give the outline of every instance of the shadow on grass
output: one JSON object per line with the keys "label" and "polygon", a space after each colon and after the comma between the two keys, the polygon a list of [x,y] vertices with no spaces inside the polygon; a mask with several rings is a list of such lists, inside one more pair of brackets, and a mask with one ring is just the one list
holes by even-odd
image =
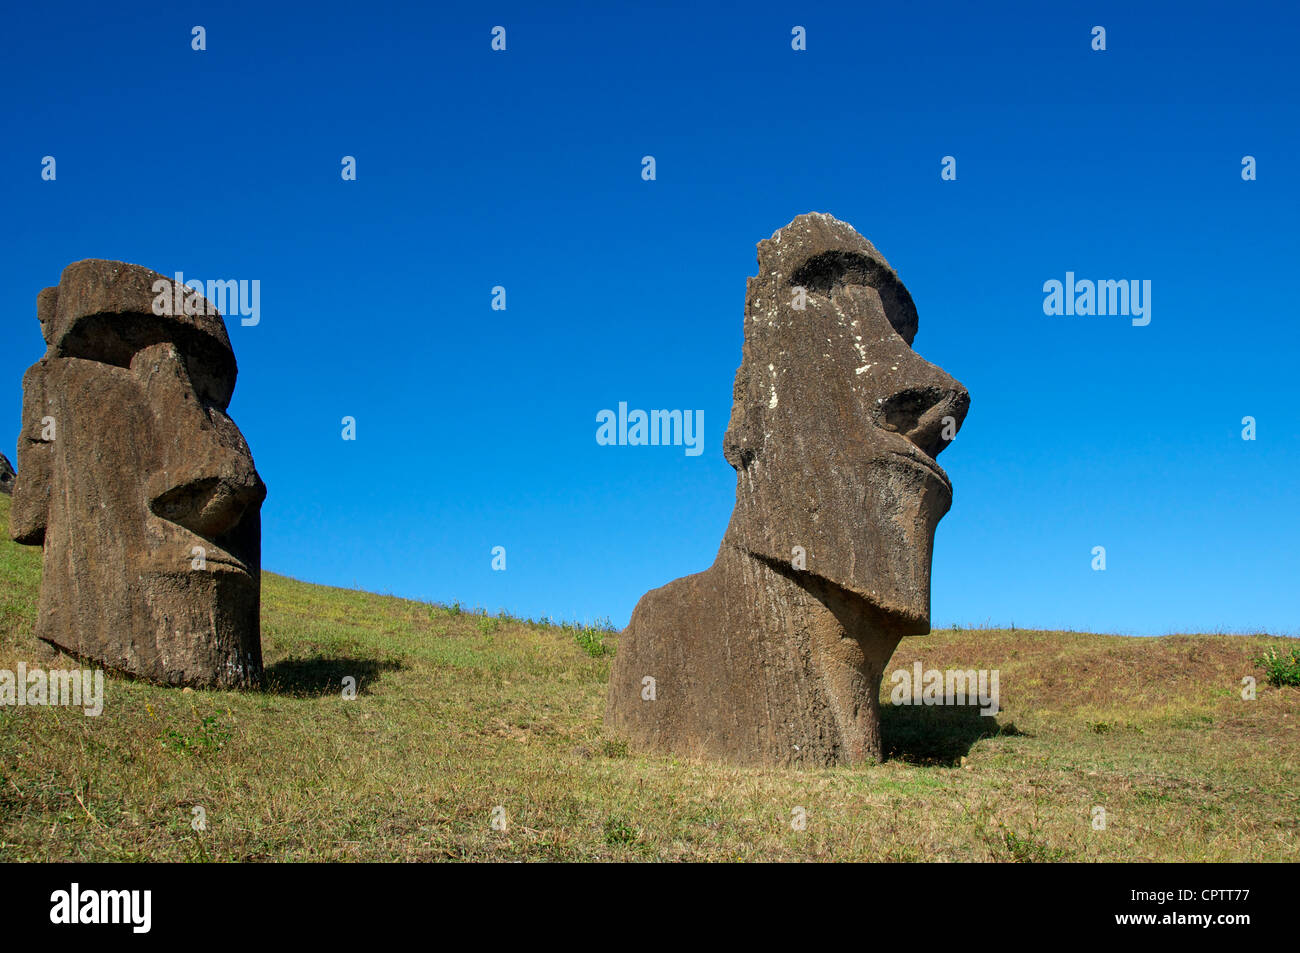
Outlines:
{"label": "shadow on grass", "polygon": [[1012,723],[998,725],[996,716],[981,715],[977,706],[895,706],[887,702],[881,705],[881,733],[885,758],[920,765],[936,765],[955,766],[967,755],[976,742],[984,738],[1003,736],[1026,736]]}
{"label": "shadow on grass", "polygon": [[371,685],[383,672],[399,670],[403,667],[400,662],[369,659],[313,657],[309,658],[291,658],[267,666],[264,670],[263,690],[271,694],[302,697],[342,695],[346,678],[353,678],[357,695],[367,694]]}

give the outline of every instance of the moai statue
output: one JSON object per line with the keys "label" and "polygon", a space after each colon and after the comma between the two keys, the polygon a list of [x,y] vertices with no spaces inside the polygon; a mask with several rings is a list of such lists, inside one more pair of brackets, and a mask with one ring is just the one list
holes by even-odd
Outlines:
{"label": "moai statue", "polygon": [[12,495],[16,474],[9,460],[2,454],[0,454],[0,492],[8,495]]}
{"label": "moai statue", "polygon": [[911,350],[919,319],[909,293],[881,254],[849,225],[823,213],[801,215],[758,246],[758,276],[748,279],[743,349],[723,451],[738,475],[735,509],[712,568],[644,594],[618,644],[607,704],[606,723],[641,750],[753,764],[851,764],[881,759],[878,697],[883,670],[902,637],[929,632],[931,552],[936,525],[951,505],[951,483],[934,459],[956,433],[970,404],[964,387]]}
{"label": "moai statue", "polygon": [[120,672],[166,684],[223,687],[254,685],[260,680],[260,507],[267,494],[243,435],[226,413],[238,371],[222,316],[199,293],[145,268],[114,261],[84,259],[65,268],[58,286],[41,291],[36,302],[47,353],[24,376],[23,418],[10,535],[20,543],[45,546],[36,636],[62,649]]}

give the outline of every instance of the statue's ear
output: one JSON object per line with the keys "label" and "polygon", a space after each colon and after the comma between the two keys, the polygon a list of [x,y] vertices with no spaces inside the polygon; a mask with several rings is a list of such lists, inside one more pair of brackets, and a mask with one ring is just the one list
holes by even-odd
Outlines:
{"label": "statue's ear", "polygon": [[14,488],[10,524],[10,535],[18,543],[28,545],[43,544],[48,519],[54,456],[59,424],[46,398],[47,361],[43,359],[26,371],[23,382],[23,421],[17,449],[17,475]]}

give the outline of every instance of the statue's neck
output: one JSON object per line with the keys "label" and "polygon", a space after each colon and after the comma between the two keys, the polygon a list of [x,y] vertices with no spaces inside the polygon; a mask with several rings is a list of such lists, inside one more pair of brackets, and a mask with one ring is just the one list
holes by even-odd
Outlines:
{"label": "statue's neck", "polygon": [[[743,580],[744,592],[740,596],[754,611],[753,626],[764,631],[776,623],[780,631],[797,634],[798,642],[792,649],[801,656],[806,645],[808,690],[821,696],[833,714],[846,762],[880,759],[881,754],[878,697],[883,671],[902,636],[864,599],[811,574],[759,557],[734,544],[727,534],[714,565],[730,578]],[[791,665],[791,670],[803,670],[803,666]]]}

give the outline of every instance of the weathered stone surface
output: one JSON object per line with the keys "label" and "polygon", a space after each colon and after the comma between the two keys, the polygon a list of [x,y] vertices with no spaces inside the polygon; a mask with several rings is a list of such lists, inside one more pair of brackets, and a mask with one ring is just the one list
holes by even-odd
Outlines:
{"label": "weathered stone surface", "polygon": [[245,439],[226,411],[235,384],[236,365],[222,317],[200,297],[190,299],[200,313],[154,314],[157,281],[173,296],[173,280],[136,265],[87,259],[67,266],[58,285],[38,294],[38,315],[48,351],[24,376],[23,420],[10,530],[17,542],[44,546],[44,567],[36,635],[67,651],[125,673],[163,683],[208,686],[248,685],[260,681],[260,507],[266,494]]}
{"label": "weathered stone surface", "polygon": [[15,472],[9,460],[2,454],[0,454],[0,492],[7,494],[12,494],[15,477]]}
{"label": "weathered stone surface", "polygon": [[[931,550],[936,524],[951,506],[951,483],[934,459],[958,430],[970,403],[964,387],[911,350],[918,317],[909,293],[880,253],[846,223],[816,212],[799,217],[758,246],[759,274],[748,281],[742,358],[723,452],[738,474],[735,509],[713,567],[643,595],[618,645],[607,704],[606,723],[642,749],[746,763],[826,765],[880,759],[878,694],[883,669],[902,637],[929,632]],[[800,287],[807,290],[804,310],[795,307]]]}

